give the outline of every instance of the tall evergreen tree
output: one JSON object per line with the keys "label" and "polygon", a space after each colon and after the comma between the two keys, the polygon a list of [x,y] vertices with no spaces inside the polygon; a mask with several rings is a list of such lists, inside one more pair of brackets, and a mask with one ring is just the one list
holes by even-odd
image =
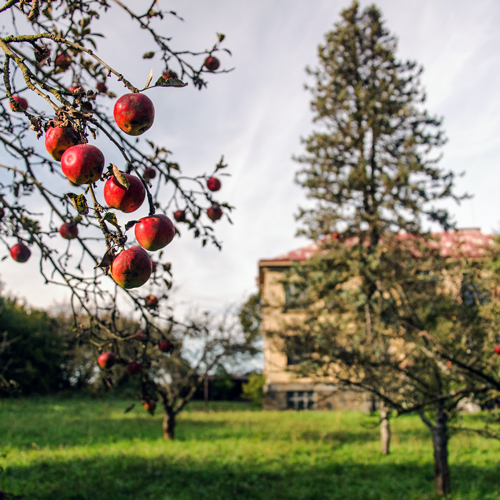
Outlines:
{"label": "tall evergreen tree", "polygon": [[[446,142],[439,118],[431,117],[424,108],[425,94],[419,79],[423,69],[413,62],[401,62],[396,57],[396,38],[385,28],[380,12],[373,4],[362,11],[356,1],[341,13],[341,19],[319,47],[319,68],[307,71],[315,78],[312,106],[319,129],[304,140],[306,153],[297,160],[303,165],[296,178],[315,205],[299,211],[300,232],[322,242],[323,247],[316,257],[293,268],[288,278],[296,292],[294,305],[306,310],[306,316],[294,324],[289,321],[282,330],[290,356],[301,360],[296,369],[300,374],[377,394],[384,414],[393,408],[400,413],[417,412],[432,433],[436,492],[443,495],[450,491],[448,460],[448,427],[452,413],[467,394],[488,394],[500,388],[491,354],[498,339],[493,324],[499,317],[489,299],[500,278],[494,270],[485,281],[482,261],[464,252],[459,235],[450,251],[454,259],[443,259],[439,239],[422,230],[425,219],[438,224],[447,231],[452,225],[448,212],[434,205],[441,200],[462,198],[454,194],[455,175],[438,167],[440,156],[435,151]],[[477,373],[471,372],[470,348],[475,348]],[[382,432],[388,452],[388,419],[384,419]]]}

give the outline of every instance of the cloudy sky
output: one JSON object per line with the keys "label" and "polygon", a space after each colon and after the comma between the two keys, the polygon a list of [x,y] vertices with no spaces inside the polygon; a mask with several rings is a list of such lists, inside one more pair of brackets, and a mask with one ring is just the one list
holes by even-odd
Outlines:
{"label": "cloudy sky", "polygon": [[[196,175],[210,170],[224,153],[232,177],[224,179],[222,197],[237,207],[232,217],[234,225],[222,220],[215,227],[224,244],[221,252],[214,248],[201,249],[198,241],[186,236],[177,240],[167,248],[178,285],[174,297],[178,306],[217,309],[240,302],[256,290],[257,263],[260,258],[271,258],[308,242],[295,237],[294,213],[304,200],[304,193],[294,182],[295,165],[291,155],[301,153],[300,137],[309,134],[313,128],[309,106],[310,96],[304,89],[306,65],[315,67],[317,46],[350,1],[330,0],[247,1],[241,0],[173,0],[162,4],[182,15],[185,21],[167,19],[162,30],[173,37],[173,47],[198,49],[211,48],[217,31],[226,35],[225,46],[231,49],[233,56],[221,55],[223,66],[236,68],[227,75],[209,76],[209,87],[201,93],[190,86],[184,89],[155,89],[149,94],[155,103],[156,121],[149,134],[152,139],[167,145],[186,173]],[[381,0],[376,4],[381,8],[388,27],[399,39],[398,56],[403,59],[414,59],[424,66],[423,82],[427,91],[429,112],[443,117],[448,139],[441,166],[465,174],[458,182],[458,192],[470,192],[475,197],[459,206],[449,206],[460,227],[480,227],[487,233],[500,228],[500,106],[500,2],[493,0]],[[144,31],[131,43],[129,19],[124,15],[114,15],[112,24],[104,28],[110,36],[101,42],[101,55],[137,86],[142,87],[152,66],[158,77],[162,69],[159,61],[140,59],[143,53],[152,48]],[[64,290],[45,286],[37,273],[36,259],[21,265],[9,259],[0,263],[0,278],[9,290],[36,306],[48,307],[65,299]],[[109,85],[118,94],[122,92],[118,82]]]}

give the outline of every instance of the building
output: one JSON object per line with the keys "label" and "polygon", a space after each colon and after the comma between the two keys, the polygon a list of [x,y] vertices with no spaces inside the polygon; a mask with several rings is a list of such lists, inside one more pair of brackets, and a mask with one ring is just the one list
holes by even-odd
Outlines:
{"label": "building", "polygon": [[[325,409],[348,410],[360,409],[366,411],[373,409],[376,403],[370,395],[351,391],[340,391],[332,384],[315,384],[312,379],[297,377],[290,369],[293,365],[293,359],[288,359],[277,339],[272,337],[272,332],[280,331],[283,325],[291,321],[300,321],[305,313],[298,310],[283,311],[288,298],[283,282],[284,274],[295,262],[307,260],[319,250],[318,244],[313,243],[272,259],[263,259],[259,261],[259,285],[262,302],[262,328],[264,340],[264,369],[263,373],[266,378],[264,408],[277,410],[292,409]],[[483,234],[477,227],[448,232],[438,233],[434,237],[441,250],[441,255],[445,258],[452,257],[453,249],[458,247],[469,256],[473,258],[480,258],[492,240],[492,235]]]}

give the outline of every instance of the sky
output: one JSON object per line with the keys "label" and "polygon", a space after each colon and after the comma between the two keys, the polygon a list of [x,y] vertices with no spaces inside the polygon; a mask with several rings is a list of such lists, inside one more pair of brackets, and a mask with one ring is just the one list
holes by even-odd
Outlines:
{"label": "sky", "polygon": [[[236,69],[228,74],[208,75],[209,87],[200,92],[191,85],[183,89],[153,89],[148,94],[155,104],[156,118],[148,137],[167,146],[186,174],[197,175],[211,170],[223,153],[232,177],[223,178],[221,197],[236,207],[232,215],[233,225],[222,219],[214,227],[223,244],[222,252],[209,246],[202,249],[199,241],[186,234],[167,247],[166,258],[172,262],[176,286],[171,298],[180,310],[191,308],[218,310],[240,303],[257,290],[256,279],[259,259],[271,258],[308,243],[307,239],[295,237],[297,226],[294,216],[299,206],[305,203],[305,192],[293,181],[298,165],[291,157],[302,153],[301,139],[314,130],[309,104],[311,96],[304,88],[307,78],[304,67],[317,64],[317,46],[339,18],[339,12],[352,2],[343,0],[290,0],[283,2],[264,0],[210,0],[170,0],[159,3],[183,17],[184,22],[169,17],[163,22],[162,31],[172,37],[172,46],[180,48],[203,49],[212,47],[217,32],[226,34],[225,45],[234,55],[220,54],[223,67]],[[399,38],[397,58],[415,60],[424,67],[422,81],[427,93],[427,108],[430,113],[444,118],[443,125],[449,140],[443,149],[442,168],[465,173],[457,182],[457,192],[474,194],[472,200],[447,205],[460,227],[478,227],[490,233],[500,228],[500,100],[500,2],[493,0],[381,0],[377,3],[391,32]],[[143,86],[152,67],[157,78],[163,69],[159,61],[142,59],[142,54],[153,48],[144,30],[132,39],[130,21],[126,15],[117,13],[100,28],[107,36],[98,47],[101,57],[127,76],[138,88]],[[7,290],[37,307],[49,308],[68,299],[64,289],[43,284],[35,258],[21,265],[9,259],[0,262],[0,278]],[[110,80],[108,87],[119,95],[124,92],[118,82]],[[360,1],[362,7],[372,2]]]}

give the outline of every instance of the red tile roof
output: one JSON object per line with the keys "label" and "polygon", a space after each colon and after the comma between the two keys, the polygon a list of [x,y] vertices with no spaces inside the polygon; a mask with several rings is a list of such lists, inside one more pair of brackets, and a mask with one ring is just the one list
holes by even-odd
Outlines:
{"label": "red tile roof", "polygon": [[[441,256],[448,257],[452,254],[453,248],[459,247],[462,252],[469,257],[474,258],[478,258],[485,254],[487,247],[492,244],[494,236],[482,233],[480,229],[475,228],[469,229],[461,229],[454,231],[434,233],[434,237],[441,249]],[[261,259],[260,263],[295,261],[303,261],[312,257],[319,249],[322,242],[320,241],[305,246],[271,259]],[[357,241],[357,237],[348,239],[353,243]],[[408,235],[400,234],[403,239]]]}

